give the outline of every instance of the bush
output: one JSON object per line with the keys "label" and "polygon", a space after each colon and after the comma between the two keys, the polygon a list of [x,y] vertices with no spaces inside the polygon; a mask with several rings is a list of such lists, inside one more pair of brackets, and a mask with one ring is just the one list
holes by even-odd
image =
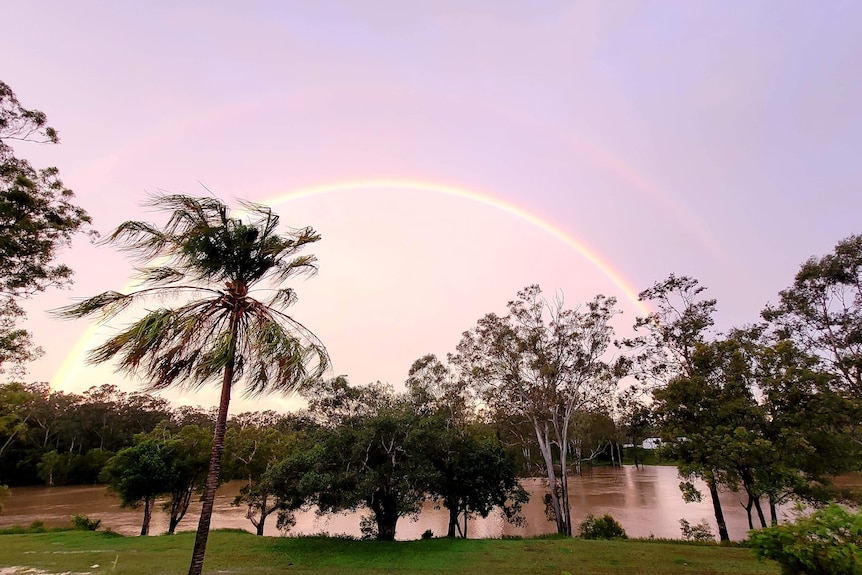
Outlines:
{"label": "bush", "polygon": [[681,526],[682,535],[685,540],[705,543],[708,542],[715,542],[715,537],[708,522],[705,518],[699,523],[695,525],[691,525],[686,519],[681,519],[679,522]]}
{"label": "bush", "polygon": [[773,559],[779,563],[785,575],[858,575],[862,574],[862,514],[849,512],[835,503],[791,523],[749,532],[749,544],[760,558]]}
{"label": "bush", "polygon": [[434,538],[434,534],[432,530],[428,529],[422,533],[421,538],[424,540],[430,539]]}
{"label": "bush", "polygon": [[71,519],[74,528],[79,530],[96,531],[99,527],[101,523],[101,519],[95,519],[91,520],[87,515],[73,515]]}
{"label": "bush", "polygon": [[580,525],[580,536],[585,539],[627,539],[626,533],[622,526],[609,514],[597,518],[590,513]]}
{"label": "bush", "polygon": [[32,533],[43,533],[47,530],[43,521],[39,520],[32,522],[27,530]]}
{"label": "bush", "polygon": [[367,515],[361,517],[360,524],[361,540],[367,541],[376,539],[378,534],[377,525],[373,517]]}

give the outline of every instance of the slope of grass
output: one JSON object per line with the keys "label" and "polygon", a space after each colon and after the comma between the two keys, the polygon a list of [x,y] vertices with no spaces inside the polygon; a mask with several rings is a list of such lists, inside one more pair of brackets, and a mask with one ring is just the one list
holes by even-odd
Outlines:
{"label": "slope of grass", "polygon": [[[264,538],[240,531],[220,531],[211,532],[205,567],[205,573],[273,574],[277,573],[367,575],[389,573],[504,575],[551,574],[716,574],[779,573],[777,566],[770,563],[760,563],[749,549],[632,541],[588,541],[576,539],[496,540],[452,540],[440,539],[404,542],[355,541],[321,537],[307,538]],[[78,531],[61,532],[0,535],[0,574],[16,573],[3,568],[15,566],[38,569],[48,573],[151,574],[185,573],[193,544],[194,533],[155,537],[122,537],[109,534]]]}

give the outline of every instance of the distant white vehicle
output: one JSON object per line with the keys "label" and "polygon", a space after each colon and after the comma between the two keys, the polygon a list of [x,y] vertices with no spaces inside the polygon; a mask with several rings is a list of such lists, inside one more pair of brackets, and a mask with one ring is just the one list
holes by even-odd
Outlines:
{"label": "distant white vehicle", "polygon": [[655,437],[651,437],[645,439],[640,446],[644,449],[655,450],[662,446],[662,442],[661,438]]}

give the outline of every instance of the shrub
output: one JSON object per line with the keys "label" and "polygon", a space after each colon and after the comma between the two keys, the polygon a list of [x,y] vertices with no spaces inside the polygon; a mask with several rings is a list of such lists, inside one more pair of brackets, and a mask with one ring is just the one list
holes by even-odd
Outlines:
{"label": "shrub", "polygon": [[99,527],[101,523],[101,519],[91,519],[85,515],[80,514],[72,516],[71,520],[74,528],[79,530],[96,531]]}
{"label": "shrub", "polygon": [[681,519],[679,522],[681,526],[682,535],[685,540],[705,543],[708,542],[715,542],[715,537],[708,522],[705,518],[699,523],[695,525],[691,525],[686,519]]}
{"label": "shrub", "polygon": [[47,531],[44,521],[38,520],[32,522],[29,527],[27,531],[34,533],[43,533]]}
{"label": "shrub", "polygon": [[361,517],[360,524],[361,540],[366,541],[376,539],[378,534],[377,525],[373,517],[367,515]]}
{"label": "shrub", "polygon": [[826,575],[862,575],[862,514],[849,512],[836,504],[831,504],[807,517],[802,517],[791,523],[749,532],[749,544],[760,558],[773,559],[779,563],[785,575],[821,574]]}
{"label": "shrub", "polygon": [[585,539],[627,539],[626,533],[622,526],[609,514],[599,517],[589,514],[580,525],[580,536]]}
{"label": "shrub", "polygon": [[424,540],[430,539],[434,538],[434,534],[432,530],[428,529],[422,533],[421,538]]}

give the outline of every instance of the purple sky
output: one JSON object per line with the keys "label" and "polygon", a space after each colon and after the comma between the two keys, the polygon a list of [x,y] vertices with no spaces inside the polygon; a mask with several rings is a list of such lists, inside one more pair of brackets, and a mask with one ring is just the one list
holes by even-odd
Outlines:
{"label": "purple sky", "polygon": [[[561,2],[390,2],[13,2],[6,7],[1,74],[26,106],[43,110],[61,134],[61,146],[18,145],[18,152],[40,166],[55,165],[103,234],[124,220],[154,218],[139,207],[148,191],[202,194],[201,182],[221,198],[267,201],[311,187],[368,180],[409,180],[486,196],[487,204],[427,190],[357,188],[315,195],[273,206],[288,226],[312,225],[321,232],[319,276],[296,284],[301,300],[292,313],[322,338],[333,356],[335,373],[345,373],[357,384],[378,379],[400,384],[413,360],[430,351],[444,356],[480,316],[503,307],[526,284],[539,282],[548,294],[560,289],[572,306],[601,292],[621,298],[620,330],[629,329],[637,309],[616,284],[572,247],[537,224],[492,206],[495,201],[510,204],[564,231],[622,275],[637,292],[672,272],[697,276],[719,301],[719,324],[724,327],[754,321],[763,305],[789,284],[800,263],[860,229],[862,166],[862,2],[773,1]],[[47,354],[30,368],[30,376],[76,392],[107,381],[135,390],[137,383],[105,369],[81,365],[74,346],[99,342],[86,334],[89,323],[52,321],[43,310],[127,284],[131,265],[110,248],[89,246],[83,238],[63,255],[77,275],[73,290],[47,293],[29,302],[29,327]],[[209,390],[170,399],[209,405],[218,398]],[[282,407],[280,399],[235,404],[234,410]]]}

